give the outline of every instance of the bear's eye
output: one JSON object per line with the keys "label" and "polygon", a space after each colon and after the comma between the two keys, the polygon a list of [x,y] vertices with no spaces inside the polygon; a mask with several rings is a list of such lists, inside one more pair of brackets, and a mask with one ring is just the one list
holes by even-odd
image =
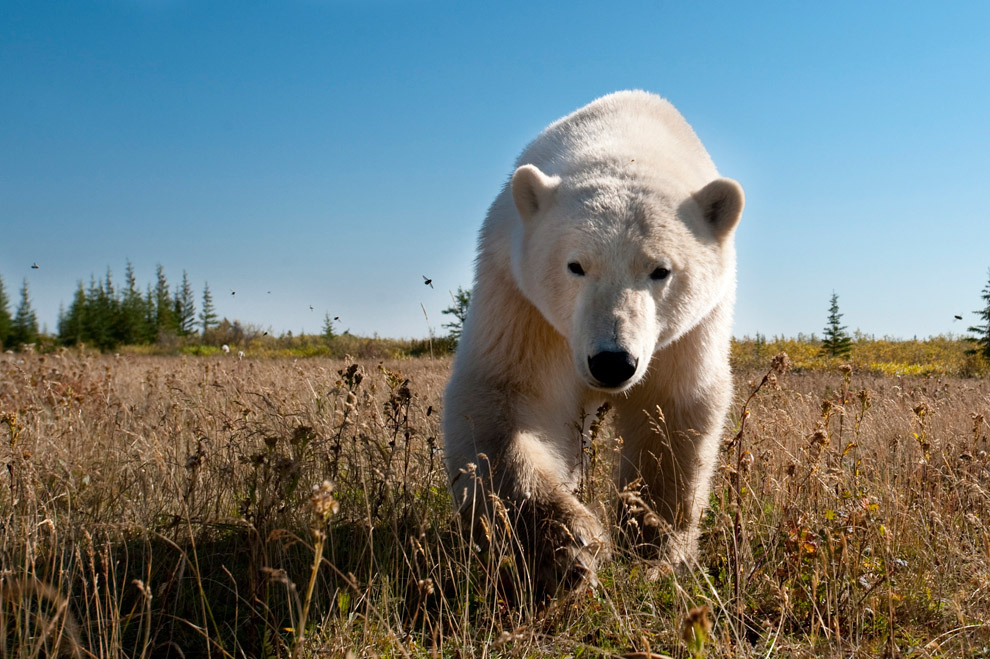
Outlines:
{"label": "bear's eye", "polygon": [[568,270],[572,273],[579,276],[583,276],[585,273],[582,267],[578,262],[572,262],[567,265]]}
{"label": "bear's eye", "polygon": [[669,269],[662,267],[657,267],[650,275],[650,279],[657,281],[665,279],[670,273]]}

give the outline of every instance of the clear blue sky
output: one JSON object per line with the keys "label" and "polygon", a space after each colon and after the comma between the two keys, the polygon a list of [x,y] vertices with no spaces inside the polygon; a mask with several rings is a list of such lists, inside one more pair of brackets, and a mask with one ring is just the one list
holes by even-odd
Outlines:
{"label": "clear blue sky", "polygon": [[15,306],[25,276],[40,320],[53,330],[60,302],[69,303],[77,281],[112,270],[119,282],[128,258],[146,283],[161,262],[174,286],[186,269],[198,293],[208,280],[221,315],[281,331],[319,331],[325,311],[341,317],[341,329],[400,338],[427,335],[421,302],[438,334],[451,289],[470,285],[477,229],[523,145],[549,122],[609,91],[642,87],[670,98],[697,130],[723,174],[741,181],[749,198],[738,236],[740,270],[735,335],[821,333],[833,289],[851,330],[905,337],[961,331],[974,321],[990,263],[990,2],[914,3],[489,2],[373,1],[196,2],[191,0],[5,1],[0,6],[0,273]]}

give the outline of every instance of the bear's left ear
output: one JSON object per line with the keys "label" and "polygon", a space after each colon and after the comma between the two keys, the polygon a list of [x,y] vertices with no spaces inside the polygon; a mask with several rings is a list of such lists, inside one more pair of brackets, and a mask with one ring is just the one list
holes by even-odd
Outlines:
{"label": "bear's left ear", "polygon": [[511,185],[513,198],[518,211],[524,222],[530,221],[538,212],[546,210],[552,202],[553,194],[560,182],[560,178],[556,176],[548,176],[533,164],[527,164],[519,167],[514,173],[511,179]]}
{"label": "bear's left ear", "polygon": [[737,224],[741,217],[744,205],[744,194],[742,188],[736,181],[726,178],[721,178],[713,181],[692,196],[701,209],[704,217],[711,227],[716,238],[721,240],[727,236]]}

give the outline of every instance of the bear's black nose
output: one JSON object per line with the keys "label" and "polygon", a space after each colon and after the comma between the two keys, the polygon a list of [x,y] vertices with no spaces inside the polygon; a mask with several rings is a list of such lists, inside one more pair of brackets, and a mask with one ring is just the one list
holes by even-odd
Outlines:
{"label": "bear's black nose", "polygon": [[588,358],[588,364],[592,375],[605,387],[612,388],[620,386],[632,377],[638,365],[638,360],[629,353],[624,351],[604,351]]}

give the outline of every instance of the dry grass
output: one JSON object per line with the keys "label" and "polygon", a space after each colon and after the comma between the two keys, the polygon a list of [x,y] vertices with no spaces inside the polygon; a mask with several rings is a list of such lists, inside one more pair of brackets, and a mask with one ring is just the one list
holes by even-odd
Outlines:
{"label": "dry grass", "polygon": [[[163,357],[64,354],[0,356],[0,656],[344,656],[645,656],[707,657],[990,656],[990,383],[985,379],[899,378],[834,371],[769,377],[751,402],[740,434],[740,410],[768,367],[740,375],[737,407],[704,527],[699,570],[680,576],[621,550],[600,576],[601,584],[540,605],[526,588],[526,570],[496,543],[483,553],[466,543],[450,509],[438,430],[448,361],[367,362]],[[615,499],[607,478],[617,441],[607,424],[588,441],[589,468],[583,494],[605,501],[602,513],[614,521]],[[313,491],[327,479],[335,488]]]}
{"label": "dry grass", "polygon": [[764,337],[732,340],[732,356],[734,367],[743,370],[759,369],[779,352],[787,352],[797,371],[823,371],[834,370],[844,363],[852,364],[858,372],[892,376],[947,376],[978,377],[990,375],[990,363],[981,355],[973,354],[974,344],[960,336],[943,336],[906,340],[874,339],[861,336],[851,343],[849,356],[841,359],[824,357],[821,353],[822,340],[775,338],[769,341]]}

